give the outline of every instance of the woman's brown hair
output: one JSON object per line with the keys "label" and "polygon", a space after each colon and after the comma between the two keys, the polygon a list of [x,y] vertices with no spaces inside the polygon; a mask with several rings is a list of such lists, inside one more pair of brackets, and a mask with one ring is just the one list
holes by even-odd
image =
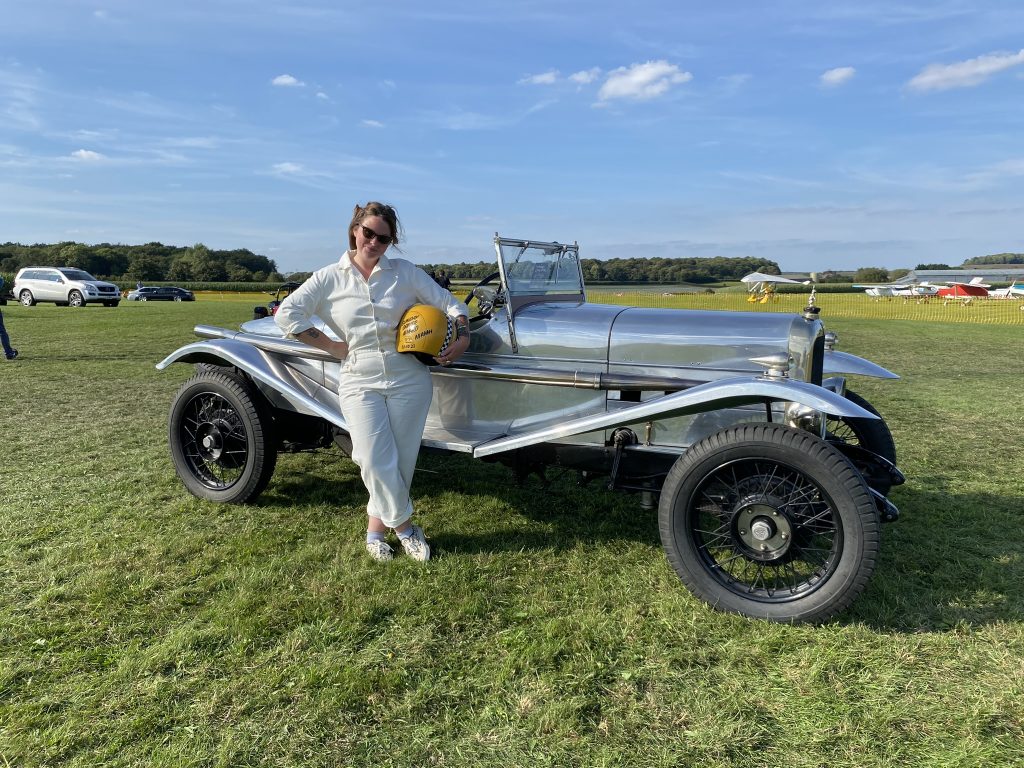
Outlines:
{"label": "woman's brown hair", "polygon": [[353,216],[348,229],[349,248],[354,250],[356,246],[354,228],[369,216],[376,216],[383,218],[391,229],[392,242],[396,247],[400,241],[401,226],[396,212],[392,206],[380,202],[370,201],[364,206],[356,205],[353,212]]}

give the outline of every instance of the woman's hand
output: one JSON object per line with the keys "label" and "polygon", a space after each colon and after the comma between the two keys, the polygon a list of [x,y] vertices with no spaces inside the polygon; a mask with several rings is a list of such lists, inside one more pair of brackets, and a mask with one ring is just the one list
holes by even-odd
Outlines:
{"label": "woman's hand", "polygon": [[349,350],[349,346],[346,342],[340,341],[332,342],[330,349],[327,350],[331,355],[340,360],[344,360],[348,356]]}
{"label": "woman's hand", "polygon": [[434,358],[440,365],[448,365],[456,360],[464,354],[469,347],[470,339],[468,334],[460,336],[445,349],[442,353]]}

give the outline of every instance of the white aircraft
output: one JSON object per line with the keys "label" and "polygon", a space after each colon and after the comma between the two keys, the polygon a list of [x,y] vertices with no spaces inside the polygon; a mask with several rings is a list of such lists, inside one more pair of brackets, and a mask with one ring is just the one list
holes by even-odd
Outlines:
{"label": "white aircraft", "polygon": [[989,290],[989,296],[993,298],[1013,298],[1024,297],[1024,282],[1016,282],[1005,288]]}
{"label": "white aircraft", "polygon": [[939,288],[926,282],[909,284],[905,283],[877,284],[873,285],[865,284],[856,284],[852,287],[865,289],[866,294],[873,297],[892,297],[896,296],[909,297],[925,297],[937,295]]}
{"label": "white aircraft", "polygon": [[775,284],[800,284],[809,285],[810,281],[801,281],[759,272],[753,272],[741,278],[741,282],[748,284],[748,302],[767,303],[775,295]]}

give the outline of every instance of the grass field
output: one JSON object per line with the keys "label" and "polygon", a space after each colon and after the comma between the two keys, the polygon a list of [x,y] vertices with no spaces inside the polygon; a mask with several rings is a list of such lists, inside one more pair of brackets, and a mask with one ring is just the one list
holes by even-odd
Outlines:
{"label": "grass field", "polygon": [[853,387],[887,415],[908,482],[891,493],[904,517],[883,529],[883,551],[873,581],[848,613],[826,627],[782,626],[715,613],[691,597],[670,570],[659,545],[655,513],[641,510],[635,497],[576,487],[573,476],[554,476],[546,491],[534,478],[518,488],[504,469],[463,458],[425,454],[412,492],[437,558],[424,566],[401,558],[383,568],[362,554],[365,494],[354,465],[335,453],[283,455],[271,485],[255,506],[219,506],[189,497],[174,475],[167,450],[166,411],[189,366],[157,372],[153,364],[192,337],[196,322],[233,327],[250,316],[253,297],[230,300],[204,296],[194,304],[122,304],[118,309],[5,306],[4,315],[20,360],[0,363],[0,563],[0,764],[23,766],[795,766],[1024,766],[1024,481],[1021,330],[1017,326],[827,318],[844,348],[903,374],[901,381],[854,380]]}

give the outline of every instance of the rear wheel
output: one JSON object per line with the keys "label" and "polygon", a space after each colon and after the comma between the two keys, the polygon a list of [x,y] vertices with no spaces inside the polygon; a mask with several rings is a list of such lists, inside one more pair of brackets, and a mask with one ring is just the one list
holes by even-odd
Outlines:
{"label": "rear wheel", "polygon": [[209,370],[201,370],[180,387],[171,408],[169,423],[169,437],[172,459],[177,473],[189,491],[200,498],[229,503],[246,503],[258,497],[269,481],[276,465],[277,451],[273,436],[273,421],[268,407],[258,392],[243,377]]}
{"label": "rear wheel", "polygon": [[695,595],[717,609],[780,622],[821,622],[846,609],[865,587],[875,567],[879,546],[879,518],[868,486],[858,471],[835,447],[804,431],[771,424],[734,426],[714,433],[694,445],[679,459],[668,474],[660,496],[659,521],[662,542],[673,569]]}
{"label": "rear wheel", "polygon": [[25,289],[20,292],[19,296],[19,300],[21,304],[27,307],[35,306],[36,302],[30,290]]}

